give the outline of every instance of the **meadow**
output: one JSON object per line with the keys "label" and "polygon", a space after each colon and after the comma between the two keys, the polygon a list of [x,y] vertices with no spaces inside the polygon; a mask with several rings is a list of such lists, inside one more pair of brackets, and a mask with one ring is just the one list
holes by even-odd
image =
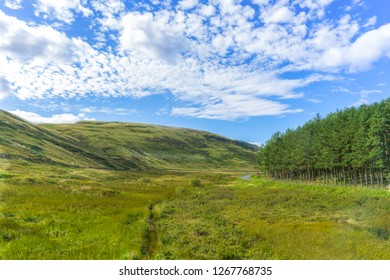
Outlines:
{"label": "meadow", "polygon": [[0,182],[0,259],[390,259],[390,193],[386,191],[371,190],[356,188],[313,186],[275,181],[252,177],[248,180],[241,179],[244,174],[223,172],[202,172],[165,171],[150,173],[57,167],[48,168],[42,165],[39,172],[29,174],[3,173]]}

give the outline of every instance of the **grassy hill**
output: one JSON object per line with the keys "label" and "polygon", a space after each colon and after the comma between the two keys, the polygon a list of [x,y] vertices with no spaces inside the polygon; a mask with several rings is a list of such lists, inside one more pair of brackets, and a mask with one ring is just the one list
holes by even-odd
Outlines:
{"label": "grassy hill", "polygon": [[54,132],[28,122],[7,112],[0,110],[0,159],[7,161],[10,165],[23,162],[52,165],[81,167],[102,168],[116,168],[115,163],[104,157],[100,156],[96,153],[92,151],[93,147],[88,147],[84,145],[78,140],[74,138],[60,135]]}
{"label": "grassy hill", "polygon": [[129,123],[84,121],[75,124],[45,125],[43,126],[65,136],[71,136],[79,140],[82,145],[93,147],[97,153],[111,160],[125,169],[138,169],[142,170],[157,169],[192,170],[227,170],[231,171],[254,170],[256,146],[244,142],[232,140],[215,134],[196,130],[163,126]]}
{"label": "grassy hill", "polygon": [[178,170],[227,170],[231,171],[254,170],[255,154],[256,146],[243,142],[233,140],[207,132],[188,129],[151,125],[127,123],[81,122],[76,124],[46,125],[35,125],[4,111],[0,111],[0,160],[13,164],[21,163],[89,168],[123,170],[165,170],[169,169]]}

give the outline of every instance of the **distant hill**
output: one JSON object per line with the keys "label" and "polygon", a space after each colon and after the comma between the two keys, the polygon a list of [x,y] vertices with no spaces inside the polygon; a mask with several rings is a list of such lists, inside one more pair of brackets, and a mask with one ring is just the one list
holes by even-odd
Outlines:
{"label": "distant hill", "polygon": [[46,125],[43,127],[53,130],[62,135],[68,135],[77,139],[84,145],[95,147],[97,152],[114,161],[124,168],[155,169],[200,170],[205,169],[228,170],[236,171],[243,170],[254,170],[255,154],[257,146],[244,142],[232,140],[228,138],[207,132],[190,129],[153,125],[130,123],[85,121],[74,124]]}
{"label": "distant hill", "polygon": [[38,125],[28,122],[5,111],[0,110],[0,159],[10,162],[23,162],[103,169],[128,170],[154,170],[158,169],[187,170],[222,170],[231,171],[254,170],[256,146],[245,142],[237,141],[218,135],[202,131],[180,128],[152,125],[130,123],[85,121],[74,124],[54,124]]}

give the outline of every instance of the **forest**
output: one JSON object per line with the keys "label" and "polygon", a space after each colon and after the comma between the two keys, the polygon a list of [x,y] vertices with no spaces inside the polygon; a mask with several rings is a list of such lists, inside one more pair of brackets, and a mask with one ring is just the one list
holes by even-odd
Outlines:
{"label": "forest", "polygon": [[378,103],[348,108],[332,113],[323,118],[318,113],[314,118],[295,129],[289,129],[283,133],[279,132],[275,133],[257,152],[257,162],[263,175],[269,178],[288,180],[317,181],[325,184],[358,186],[370,188],[385,188],[390,182],[390,98]]}

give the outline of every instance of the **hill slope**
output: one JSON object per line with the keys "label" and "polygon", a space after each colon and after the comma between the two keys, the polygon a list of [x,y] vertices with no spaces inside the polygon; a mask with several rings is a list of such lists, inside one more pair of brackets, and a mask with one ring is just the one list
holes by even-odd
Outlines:
{"label": "hill slope", "polygon": [[95,147],[99,153],[121,165],[130,169],[136,167],[144,170],[151,169],[166,169],[195,170],[212,169],[237,171],[254,169],[256,146],[243,142],[233,140],[207,132],[189,129],[144,124],[109,122],[84,122],[73,124],[47,125],[43,126],[64,135],[70,135],[78,139],[82,144]]}
{"label": "hill slope", "polygon": [[7,112],[0,110],[0,160],[10,163],[25,162],[43,164],[104,169],[133,170],[169,169],[182,170],[202,170],[207,169],[237,171],[254,169],[255,155],[256,146],[244,142],[236,141],[217,135],[202,131],[187,129],[150,125],[127,123],[81,122],[75,124],[47,125],[36,125],[28,122]]}
{"label": "hill slope", "polygon": [[80,167],[103,168],[117,168],[116,164],[105,158],[92,151],[92,147],[87,147],[78,140],[70,137],[62,136],[54,132],[28,122],[10,113],[0,110],[0,158],[10,163],[21,162],[28,162],[42,164]]}

